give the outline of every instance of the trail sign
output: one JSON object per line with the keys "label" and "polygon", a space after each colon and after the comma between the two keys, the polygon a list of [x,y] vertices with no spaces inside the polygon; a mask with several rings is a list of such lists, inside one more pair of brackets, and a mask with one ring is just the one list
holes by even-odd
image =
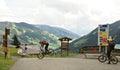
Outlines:
{"label": "trail sign", "polygon": [[107,46],[108,44],[107,39],[108,41],[109,33],[109,24],[105,24],[103,25],[99,25],[98,28],[98,45],[101,46]]}

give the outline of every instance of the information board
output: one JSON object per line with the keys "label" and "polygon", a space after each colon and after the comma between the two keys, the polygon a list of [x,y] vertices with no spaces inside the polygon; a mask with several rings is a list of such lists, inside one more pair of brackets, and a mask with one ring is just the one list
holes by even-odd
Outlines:
{"label": "information board", "polygon": [[105,24],[103,25],[99,25],[98,28],[98,45],[101,46],[107,46],[108,44],[107,40],[108,42],[109,33],[109,24]]}

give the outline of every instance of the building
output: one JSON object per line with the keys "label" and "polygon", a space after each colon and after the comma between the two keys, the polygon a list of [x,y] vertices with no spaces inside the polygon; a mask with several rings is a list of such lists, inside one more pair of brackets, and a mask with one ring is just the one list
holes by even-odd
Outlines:
{"label": "building", "polygon": [[79,49],[79,53],[99,53],[99,46],[85,46]]}

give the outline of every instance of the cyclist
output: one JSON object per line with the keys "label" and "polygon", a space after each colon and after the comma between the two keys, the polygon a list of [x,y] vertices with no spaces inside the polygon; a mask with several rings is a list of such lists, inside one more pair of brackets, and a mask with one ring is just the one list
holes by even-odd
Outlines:
{"label": "cyclist", "polygon": [[107,54],[108,60],[108,64],[110,64],[111,55],[111,51],[115,49],[114,48],[115,44],[112,36],[110,36],[110,40],[108,41]]}
{"label": "cyclist", "polygon": [[45,44],[45,53],[48,53],[48,49],[49,43],[45,40],[44,40],[40,42],[42,48],[43,48]]}

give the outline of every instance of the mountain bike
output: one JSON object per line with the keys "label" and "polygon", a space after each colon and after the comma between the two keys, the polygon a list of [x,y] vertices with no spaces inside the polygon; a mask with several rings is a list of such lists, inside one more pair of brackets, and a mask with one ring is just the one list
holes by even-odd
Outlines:
{"label": "mountain bike", "polygon": [[[104,61],[105,63],[108,59],[107,54],[103,54],[99,56],[98,55],[98,60],[103,63]],[[118,58],[115,56],[111,55],[111,59],[110,60],[113,64],[117,64],[118,62]]]}
{"label": "mountain bike", "polygon": [[39,54],[37,54],[38,59],[39,58],[40,59],[44,58],[45,55],[54,55],[54,50],[53,49],[49,49],[48,52],[45,52],[42,48]]}

